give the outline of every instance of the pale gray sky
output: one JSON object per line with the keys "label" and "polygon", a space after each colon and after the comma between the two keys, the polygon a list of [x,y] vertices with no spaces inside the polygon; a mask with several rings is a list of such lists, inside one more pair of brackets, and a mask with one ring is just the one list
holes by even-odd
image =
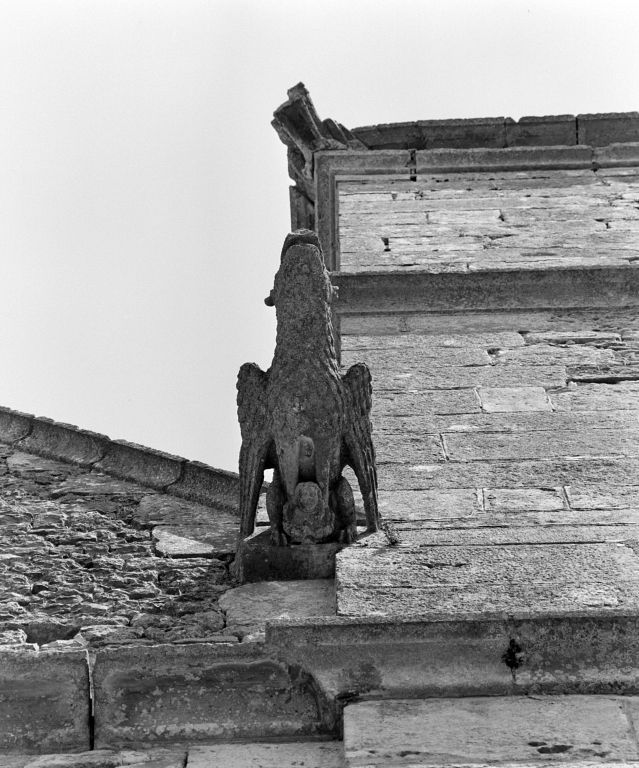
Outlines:
{"label": "pale gray sky", "polygon": [[268,367],[274,342],[274,311],[264,306],[289,222],[286,153],[270,125],[271,113],[286,98],[286,89],[301,80],[307,85],[321,117],[333,117],[347,126],[436,118],[639,110],[639,3],[633,1],[399,0],[283,1],[235,0],[0,0],[0,363],[0,403],[230,469],[236,469],[239,440],[235,409],[235,379],[240,364],[250,359]]}

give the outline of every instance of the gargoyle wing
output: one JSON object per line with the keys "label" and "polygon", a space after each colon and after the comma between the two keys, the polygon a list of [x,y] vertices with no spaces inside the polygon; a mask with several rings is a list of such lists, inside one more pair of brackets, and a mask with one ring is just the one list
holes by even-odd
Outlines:
{"label": "gargoyle wing", "polygon": [[345,449],[344,460],[355,472],[363,497],[368,530],[372,532],[379,528],[379,519],[377,493],[377,480],[370,414],[372,399],[371,375],[367,365],[363,363],[355,363],[342,377],[346,392],[346,409],[343,438]]}
{"label": "gargoyle wing", "polygon": [[240,367],[237,383],[237,394],[238,415],[242,439],[239,462],[240,488],[240,536],[245,537],[251,534],[254,528],[256,510],[268,453],[272,438],[268,428],[267,386],[268,382],[268,373],[263,372],[255,363],[246,363]]}

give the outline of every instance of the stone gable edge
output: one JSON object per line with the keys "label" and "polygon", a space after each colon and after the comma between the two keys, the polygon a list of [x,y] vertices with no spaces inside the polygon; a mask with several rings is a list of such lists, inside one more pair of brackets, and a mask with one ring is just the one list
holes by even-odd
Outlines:
{"label": "stone gable edge", "polygon": [[107,436],[67,424],[0,406],[0,441],[29,453],[90,469],[95,469],[118,479],[131,481],[188,500],[210,505],[232,512],[237,512],[238,474],[227,470],[218,469],[197,461],[192,461],[125,440],[112,440]]}

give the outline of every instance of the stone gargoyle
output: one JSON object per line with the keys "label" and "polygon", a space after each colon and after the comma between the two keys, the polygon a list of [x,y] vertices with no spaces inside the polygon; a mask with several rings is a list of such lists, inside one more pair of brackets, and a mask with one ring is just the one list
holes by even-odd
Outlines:
{"label": "stone gargoyle", "polygon": [[363,363],[354,364],[344,374],[340,373],[335,351],[330,304],[337,291],[330,281],[317,235],[309,230],[298,230],[286,236],[273,289],[265,303],[276,308],[277,320],[276,348],[271,366],[265,373],[254,363],[244,363],[238,374],[238,411],[242,440],[239,464],[241,537],[249,536],[254,529],[257,504],[265,468],[273,468],[273,478],[266,495],[266,505],[270,523],[272,544],[284,546],[293,543],[351,542],[356,536],[356,517],[352,490],[342,471],[348,464],[356,475],[363,498],[368,531],[377,531],[379,523],[375,458],[370,419],[372,386],[369,368]]}

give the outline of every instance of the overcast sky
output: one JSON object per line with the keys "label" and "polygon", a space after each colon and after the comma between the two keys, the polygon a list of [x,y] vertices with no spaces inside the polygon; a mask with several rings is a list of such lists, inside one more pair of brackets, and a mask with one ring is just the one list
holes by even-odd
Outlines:
{"label": "overcast sky", "polygon": [[321,117],[332,117],[348,126],[422,119],[639,110],[639,2],[475,0],[295,1],[235,0],[0,0],[0,401],[2,405],[67,422],[235,471],[239,444],[235,407],[235,380],[240,364],[251,359],[268,368],[274,344],[274,310],[264,306],[289,222],[286,153],[270,125],[271,113],[286,97],[286,89],[301,80],[307,85]]}

